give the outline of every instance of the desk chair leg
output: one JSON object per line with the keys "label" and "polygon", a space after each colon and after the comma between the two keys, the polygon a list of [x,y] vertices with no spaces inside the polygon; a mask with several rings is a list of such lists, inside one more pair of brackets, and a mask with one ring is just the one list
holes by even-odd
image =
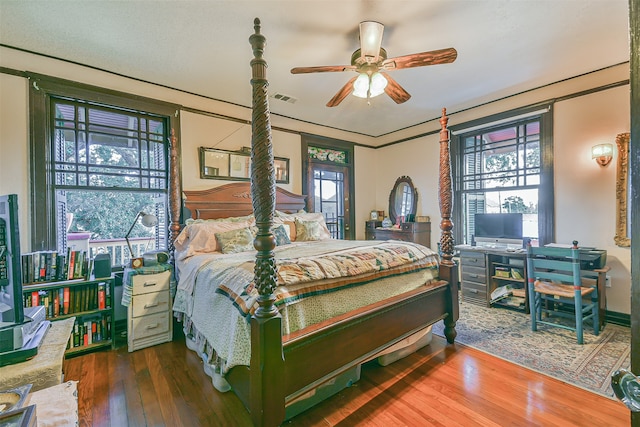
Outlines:
{"label": "desk chair leg", "polygon": [[583,344],[583,310],[581,294],[579,289],[575,291],[574,298],[575,312],[576,330],[577,340],[578,344]]}
{"label": "desk chair leg", "polygon": [[538,304],[536,304],[536,294],[534,290],[534,284],[531,280],[528,287],[529,305],[531,321],[531,327],[532,331],[537,331],[537,308]]}
{"label": "desk chair leg", "polygon": [[[599,308],[599,297],[596,293],[596,296],[592,298],[592,317],[594,324],[594,334],[598,337],[600,330]],[[596,290],[594,293],[598,292]]]}

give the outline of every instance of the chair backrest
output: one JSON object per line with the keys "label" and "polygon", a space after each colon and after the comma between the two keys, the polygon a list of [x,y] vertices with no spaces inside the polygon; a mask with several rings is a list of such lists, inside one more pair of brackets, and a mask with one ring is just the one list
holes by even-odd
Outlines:
{"label": "chair backrest", "polygon": [[580,287],[582,285],[581,281],[580,260],[579,249],[575,245],[571,248],[547,247],[535,247],[529,246],[527,254],[527,265],[529,286],[533,286],[534,280],[539,280],[569,284]]}

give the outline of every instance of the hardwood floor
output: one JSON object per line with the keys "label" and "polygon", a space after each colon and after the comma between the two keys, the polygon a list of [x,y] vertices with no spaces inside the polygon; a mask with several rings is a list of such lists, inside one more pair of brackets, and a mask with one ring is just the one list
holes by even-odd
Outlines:
{"label": "hardwood floor", "polygon": [[[287,426],[523,426],[528,425],[551,426],[630,426],[629,411],[621,403],[564,383],[459,344],[446,347],[444,339],[435,335],[430,345],[407,357],[386,367],[372,363],[364,364],[360,382],[283,424]],[[80,426],[251,426],[249,415],[234,394],[217,392],[202,370],[199,358],[185,346],[184,341],[175,341],[130,353],[125,346],[116,350],[88,354],[65,361],[65,380],[78,380],[78,391]]]}

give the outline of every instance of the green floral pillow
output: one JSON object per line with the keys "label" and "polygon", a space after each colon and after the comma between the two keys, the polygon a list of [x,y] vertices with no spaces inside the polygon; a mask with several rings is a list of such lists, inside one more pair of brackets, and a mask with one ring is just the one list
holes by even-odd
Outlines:
{"label": "green floral pillow", "polygon": [[216,233],[215,236],[221,248],[222,253],[234,253],[254,250],[253,242],[254,240],[254,236],[250,228],[239,228],[241,229],[232,230],[220,233]]}
{"label": "green floral pillow", "polygon": [[326,231],[322,225],[320,221],[306,221],[295,218],[296,236],[296,241],[308,241],[323,240],[329,238]]}
{"label": "green floral pillow", "polygon": [[285,225],[278,225],[272,227],[271,230],[274,236],[276,241],[276,245],[279,246],[288,244],[292,243],[284,226]]}

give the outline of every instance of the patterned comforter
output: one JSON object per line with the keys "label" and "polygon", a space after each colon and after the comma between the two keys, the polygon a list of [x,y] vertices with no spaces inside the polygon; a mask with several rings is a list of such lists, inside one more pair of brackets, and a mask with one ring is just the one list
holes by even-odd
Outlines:
{"label": "patterned comforter", "polygon": [[[414,289],[437,278],[438,266],[437,254],[425,247],[411,243],[394,241],[381,242],[362,241],[325,240],[312,242],[298,242],[275,248],[277,271],[276,305],[283,317],[283,333],[287,334],[338,315]],[[250,335],[249,320],[257,305],[257,290],[253,281],[255,252],[244,252],[235,254],[201,254],[193,256],[176,266],[179,279],[173,310],[184,317],[185,329],[208,355],[218,372],[223,373],[235,365],[249,365],[250,353]]]}

